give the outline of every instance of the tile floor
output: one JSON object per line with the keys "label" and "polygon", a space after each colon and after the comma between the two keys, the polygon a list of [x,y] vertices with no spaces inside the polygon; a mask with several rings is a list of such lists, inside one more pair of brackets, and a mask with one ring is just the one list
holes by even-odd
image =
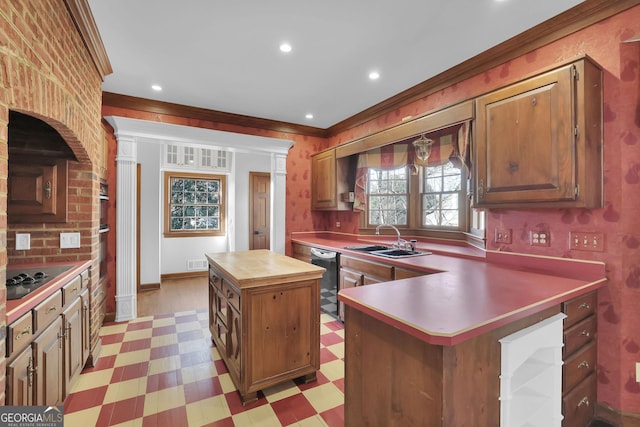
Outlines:
{"label": "tile floor", "polygon": [[234,427],[257,426],[344,426],[344,343],[343,324],[327,314],[321,314],[321,367],[315,383],[299,385],[291,381],[263,390],[261,398],[254,404],[243,407],[225,367],[210,339],[207,310],[139,318],[129,322],[105,324],[101,330],[103,349],[95,367],[85,369],[65,402],[65,427],[140,426],[215,426]]}

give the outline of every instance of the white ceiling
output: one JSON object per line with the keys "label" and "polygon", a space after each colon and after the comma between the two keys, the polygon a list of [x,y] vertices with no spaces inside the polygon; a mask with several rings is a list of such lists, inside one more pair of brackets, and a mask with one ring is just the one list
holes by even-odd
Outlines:
{"label": "white ceiling", "polygon": [[[426,80],[578,4],[582,0],[316,0],[88,0],[113,70],[104,80],[103,91],[297,124],[327,128]],[[289,54],[280,53],[279,46],[285,40],[294,47]],[[376,82],[368,79],[371,70],[378,70],[381,76]],[[160,84],[164,89],[158,93],[151,89],[151,84]],[[305,119],[307,113],[313,113],[314,119]]]}

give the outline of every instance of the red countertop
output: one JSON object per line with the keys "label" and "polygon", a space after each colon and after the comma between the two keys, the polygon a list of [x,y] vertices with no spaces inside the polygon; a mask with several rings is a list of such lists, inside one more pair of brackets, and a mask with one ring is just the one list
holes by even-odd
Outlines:
{"label": "red countertop", "polygon": [[[6,319],[7,325],[11,323],[43,301],[48,297],[60,289],[71,280],[86,269],[90,267],[92,261],[79,261],[75,262],[58,262],[43,264],[20,264],[19,267],[26,268],[33,268],[59,266],[72,266],[69,270],[22,298],[13,300],[7,300],[6,305]],[[19,266],[8,266],[8,269],[15,269]]]}
{"label": "red countertop", "polygon": [[355,243],[393,243],[395,238],[388,236],[354,236],[335,233],[297,233],[292,236],[293,242],[335,251],[382,263],[425,272],[425,276],[399,280],[340,290],[338,298],[342,302],[424,341],[436,345],[454,345],[578,296],[600,288],[606,284],[605,264],[600,262],[532,256],[485,251],[476,248],[440,243],[418,242],[417,249],[434,253],[429,255],[399,259],[388,259],[373,255],[343,249]]}

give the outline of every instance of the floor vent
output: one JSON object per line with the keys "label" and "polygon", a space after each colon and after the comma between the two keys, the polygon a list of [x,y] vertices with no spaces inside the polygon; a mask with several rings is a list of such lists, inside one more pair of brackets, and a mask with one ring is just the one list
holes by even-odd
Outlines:
{"label": "floor vent", "polygon": [[206,270],[208,266],[207,260],[205,259],[191,259],[193,260],[188,260],[187,265],[187,270],[190,271],[202,270]]}

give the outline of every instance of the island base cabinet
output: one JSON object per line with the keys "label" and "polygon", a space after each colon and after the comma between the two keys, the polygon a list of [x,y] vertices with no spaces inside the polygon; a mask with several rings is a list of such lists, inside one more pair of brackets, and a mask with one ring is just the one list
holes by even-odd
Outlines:
{"label": "island base cabinet", "polygon": [[[257,401],[259,390],[296,378],[306,382],[316,379],[316,372],[320,366],[320,311],[319,298],[322,269],[295,259],[260,251],[248,251],[237,256],[258,258],[254,264],[263,265],[267,260],[275,266],[282,261],[284,274],[279,271],[275,278],[257,276],[246,280],[251,284],[245,287],[229,270],[238,269],[242,274],[249,261],[237,264],[236,254],[219,255],[225,268],[217,269],[209,255],[209,322],[212,339],[220,356],[226,364],[230,377],[238,391],[243,405]],[[286,268],[294,269],[297,275],[287,276]]]}
{"label": "island base cabinet", "polygon": [[365,426],[373,427],[402,426],[440,427],[463,426],[500,426],[500,388],[501,348],[499,339],[539,322],[558,313],[559,307],[551,308],[451,346],[430,344],[347,305],[345,311],[345,427]]}

